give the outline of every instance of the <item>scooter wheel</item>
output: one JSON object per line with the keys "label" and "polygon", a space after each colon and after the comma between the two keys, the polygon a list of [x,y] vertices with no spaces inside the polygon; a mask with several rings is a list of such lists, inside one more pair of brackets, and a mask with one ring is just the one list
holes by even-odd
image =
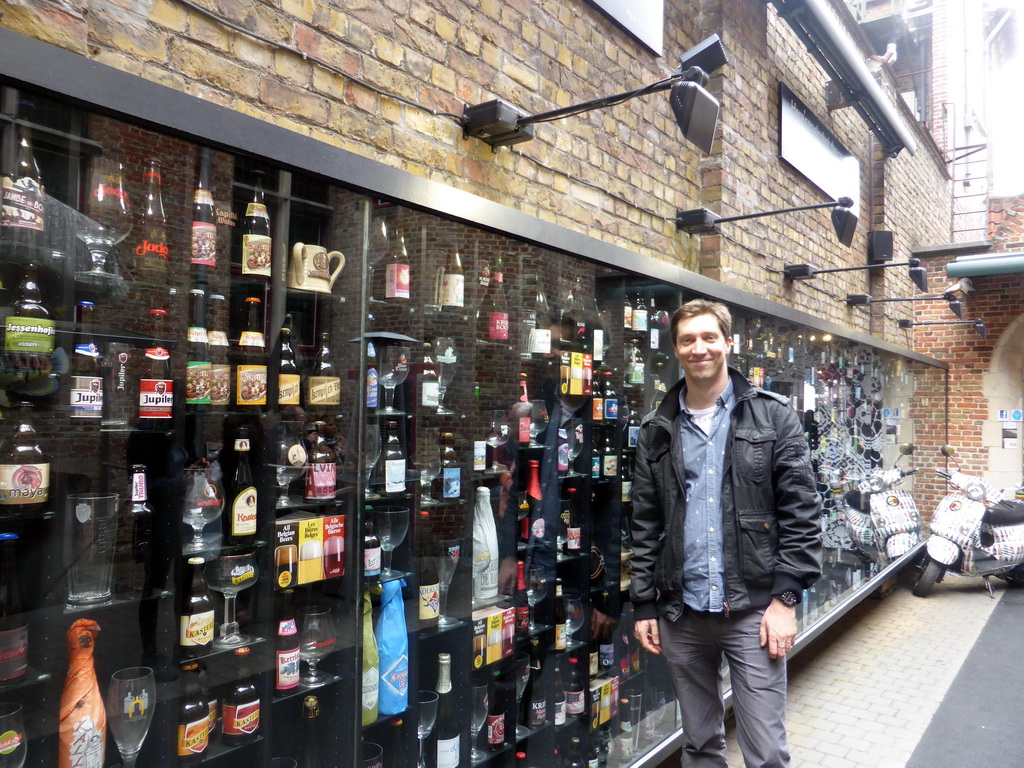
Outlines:
{"label": "scooter wheel", "polygon": [[946,569],[944,565],[934,560],[929,560],[923,571],[912,589],[912,595],[923,598],[927,596],[937,581],[941,580],[944,574]]}
{"label": "scooter wheel", "polygon": [[1010,587],[1017,588],[1024,587],[1024,571],[1019,566],[1001,577]]}

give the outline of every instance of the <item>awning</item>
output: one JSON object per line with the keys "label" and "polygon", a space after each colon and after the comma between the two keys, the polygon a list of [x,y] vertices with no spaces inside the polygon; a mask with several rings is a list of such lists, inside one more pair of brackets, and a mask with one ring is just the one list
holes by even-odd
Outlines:
{"label": "awning", "polygon": [[895,158],[904,147],[913,155],[917,149],[917,142],[894,106],[872,75],[864,60],[865,54],[847,31],[825,0],[766,0],[772,3],[826,72],[840,88],[845,96],[881,143],[885,154]]}
{"label": "awning", "polygon": [[953,262],[949,263],[946,268],[948,277],[953,278],[1019,273],[1024,272],[1024,251],[1014,251],[991,255],[992,254],[959,257]]}

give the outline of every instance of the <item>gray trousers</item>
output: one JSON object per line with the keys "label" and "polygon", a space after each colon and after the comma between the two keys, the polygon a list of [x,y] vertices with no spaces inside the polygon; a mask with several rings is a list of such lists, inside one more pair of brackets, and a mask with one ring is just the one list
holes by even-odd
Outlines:
{"label": "gray trousers", "polygon": [[719,686],[722,654],[729,662],[738,740],[747,768],[789,768],[790,758],[785,723],[787,677],[785,659],[770,659],[767,648],[760,647],[759,632],[763,609],[734,612],[727,618],[722,614],[687,611],[678,621],[658,620],[662,652],[672,674],[675,691],[681,708],[684,743],[681,763],[684,768],[727,768],[723,702]]}

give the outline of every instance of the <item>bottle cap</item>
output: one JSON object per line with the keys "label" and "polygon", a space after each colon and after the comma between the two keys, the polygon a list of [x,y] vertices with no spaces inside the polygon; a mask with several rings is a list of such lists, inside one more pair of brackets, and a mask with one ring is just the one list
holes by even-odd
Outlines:
{"label": "bottle cap", "polygon": [[238,648],[234,650],[234,655],[239,656],[243,656],[241,657],[247,656],[251,653],[251,649],[247,646],[243,646]]}
{"label": "bottle cap", "polygon": [[258,304],[262,303],[260,298],[254,297],[247,297],[245,300],[246,303],[254,303]]}
{"label": "bottle cap", "polygon": [[198,556],[193,556],[188,559],[188,565],[201,565],[205,563],[205,558]]}

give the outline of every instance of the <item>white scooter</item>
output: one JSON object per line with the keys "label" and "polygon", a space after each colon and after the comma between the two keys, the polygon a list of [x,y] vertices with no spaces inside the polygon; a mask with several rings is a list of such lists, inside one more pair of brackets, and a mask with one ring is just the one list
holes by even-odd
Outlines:
{"label": "white scooter", "polygon": [[[922,569],[912,591],[915,596],[925,597],[950,568],[961,575],[982,576],[991,597],[996,596],[989,580],[993,575],[1003,579],[1011,586],[1024,586],[1024,484],[1017,486],[1011,499],[1004,499],[1004,492],[996,489],[983,478],[962,473],[957,463],[957,470],[951,473],[938,471],[954,489],[940,501],[933,515]],[[942,455],[956,462],[951,446],[942,446]]]}
{"label": "white scooter", "polygon": [[895,489],[903,479],[919,471],[915,468],[908,471],[903,470],[897,465],[903,457],[913,454],[914,446],[911,442],[900,445],[900,455],[890,470],[876,469],[852,491],[845,495],[846,506],[845,513],[848,532],[856,544],[873,545],[891,561],[907,553],[920,542],[921,520],[914,500],[908,491]]}

